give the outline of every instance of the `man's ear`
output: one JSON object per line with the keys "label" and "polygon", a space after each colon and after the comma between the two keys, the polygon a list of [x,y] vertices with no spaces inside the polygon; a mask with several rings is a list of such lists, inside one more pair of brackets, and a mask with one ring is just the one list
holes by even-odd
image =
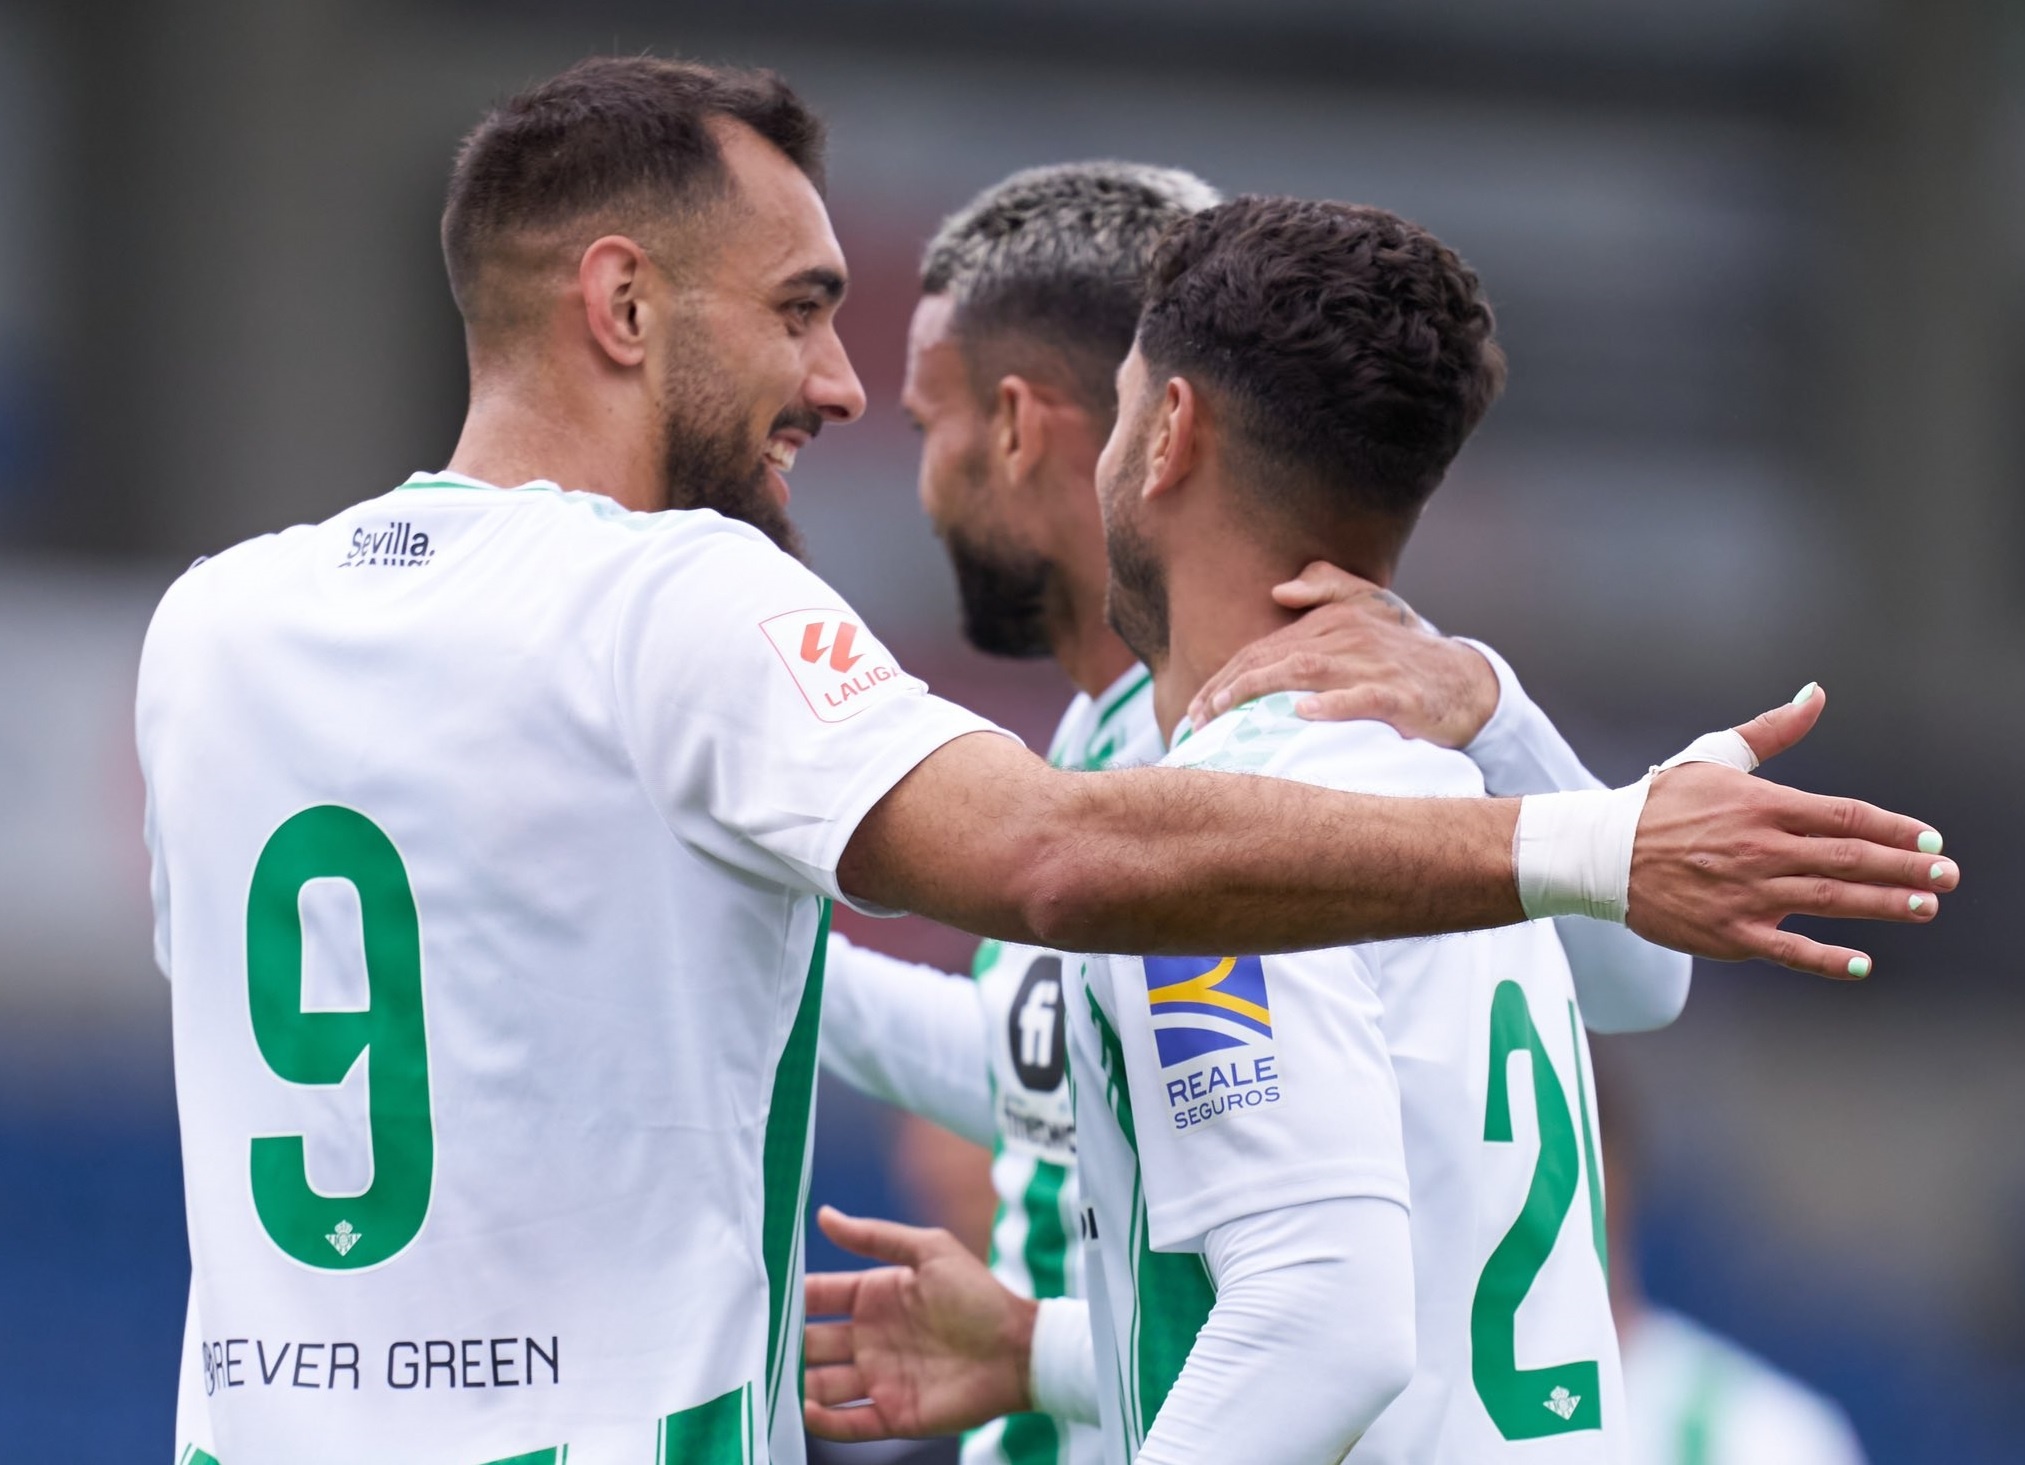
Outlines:
{"label": "man's ear", "polygon": [[1201,449],[1199,399],[1193,385],[1184,378],[1172,377],[1165,384],[1148,453],[1146,478],[1140,492],[1148,501],[1175,488],[1192,472]]}
{"label": "man's ear", "polygon": [[994,447],[1005,465],[1008,481],[1016,487],[1028,482],[1044,461],[1048,444],[1050,404],[1028,379],[1009,373],[998,382],[993,427]]}
{"label": "man's ear", "polygon": [[645,297],[651,265],[644,251],[632,240],[619,234],[598,238],[584,250],[577,275],[588,327],[594,340],[616,366],[635,368],[645,361],[648,308]]}

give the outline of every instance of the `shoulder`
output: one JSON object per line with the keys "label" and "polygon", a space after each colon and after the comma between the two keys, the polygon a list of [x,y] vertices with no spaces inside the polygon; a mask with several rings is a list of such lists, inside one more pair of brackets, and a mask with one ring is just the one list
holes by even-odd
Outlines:
{"label": "shoulder", "polygon": [[1169,764],[1223,771],[1253,772],[1345,791],[1405,796],[1476,797],[1485,793],[1481,775],[1467,756],[1422,740],[1405,738],[1385,724],[1373,721],[1319,722],[1302,719],[1293,712],[1297,694],[1279,693],[1238,706],[1183,741],[1164,761]]}
{"label": "shoulder", "polygon": [[600,558],[616,554],[642,564],[702,561],[799,564],[753,527],[708,509],[676,509],[652,512],[630,510],[599,494],[543,487],[513,491],[537,496],[528,507],[544,536],[560,536],[596,549]]}
{"label": "shoulder", "polygon": [[1080,761],[1078,755],[1088,740],[1088,734],[1095,720],[1094,702],[1087,692],[1078,691],[1058,722],[1049,744],[1048,761],[1056,767],[1073,767]]}
{"label": "shoulder", "polygon": [[647,515],[565,504],[558,507],[576,532],[600,541],[583,549],[585,566],[598,568],[601,594],[608,599],[622,645],[653,645],[675,637],[686,657],[700,665],[749,655],[766,643],[779,655],[815,663],[818,644],[840,672],[875,650],[873,636],[840,592],[757,530],[708,510],[683,510]]}
{"label": "shoulder", "polygon": [[823,582],[800,561],[777,546],[759,530],[706,509],[635,513],[594,495],[561,493],[551,512],[575,534],[597,543],[601,552],[622,556],[627,585],[678,579],[682,589],[716,600],[762,595],[786,581],[822,587]]}
{"label": "shoulder", "polygon": [[1137,767],[1158,762],[1166,751],[1154,714],[1150,671],[1136,664],[1098,698],[1080,691],[1063,716],[1050,747],[1049,761],[1059,767],[1089,771]]}
{"label": "shoulder", "polygon": [[1109,735],[1101,750],[1105,766],[1123,768],[1136,767],[1159,762],[1167,751],[1155,712],[1151,672],[1144,672],[1132,691],[1117,704],[1109,720]]}
{"label": "shoulder", "polygon": [[289,573],[291,567],[307,551],[319,525],[298,525],[247,539],[215,553],[200,556],[165,589],[151,620],[149,638],[151,643],[249,588],[265,585]]}

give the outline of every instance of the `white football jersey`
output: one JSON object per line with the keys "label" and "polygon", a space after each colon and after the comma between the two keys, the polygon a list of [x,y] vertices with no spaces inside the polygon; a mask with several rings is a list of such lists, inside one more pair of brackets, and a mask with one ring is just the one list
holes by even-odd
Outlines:
{"label": "white football jersey", "polygon": [[[1067,1071],[1066,1008],[1079,987],[1077,958],[1033,946],[987,941],[980,946],[973,968],[986,1017],[995,1133],[991,1176],[998,1199],[989,1258],[993,1271],[1010,1289],[1026,1297],[1079,1297],[1086,1294],[1077,1228],[1081,1204],[1075,1172],[1076,1140]],[[1058,767],[1087,771],[1135,767],[1158,761],[1164,749],[1153,711],[1150,673],[1137,664],[1096,699],[1080,693],[1065,714],[1050,748],[1049,761]],[[962,1465],[1098,1465],[1102,1437],[1091,1427],[1034,1413],[997,1420],[965,1437]]]}
{"label": "white football jersey", "polygon": [[[1080,990],[1076,957],[1027,945],[985,941],[978,950],[972,983],[862,949],[833,936],[824,996],[822,1050],[825,1067],[863,1091],[917,1113],[993,1149],[992,1177],[998,1200],[989,1252],[992,1270],[1010,1289],[1025,1297],[1084,1296],[1076,1182],[1074,1121],[1066,1073],[1065,1008]],[[1150,674],[1136,665],[1097,698],[1079,694],[1065,714],[1050,747],[1050,762],[1059,767],[1087,772],[1156,762],[1164,750],[1153,712]],[[1102,1442],[1094,1427],[1030,1412],[997,1420],[965,1436],[963,1465],[1096,1465]]]}
{"label": "white football jersey", "polygon": [[989,724],[924,693],[831,589],[752,530],[706,511],[634,515],[604,498],[536,484],[507,492],[439,473],[312,526],[255,539],[194,567],[168,591],[148,634],[137,704],[161,964],[170,977],[193,1285],[177,1414],[182,1458],[245,1465],[371,1460],[438,1464],[800,1461],[800,1265],[824,931],[840,856],[863,813],[935,747]]}
{"label": "white football jersey", "polygon": [[[1352,1460],[1422,1465],[1548,1460],[1576,1465],[1620,1460],[1625,1402],[1606,1285],[1603,1207],[1587,1050],[1567,963],[1551,923],[1279,956],[1089,957],[1069,1028],[1107,1459],[1122,1465],[1138,1451],[1216,1298],[1201,1244],[1215,1226],[1262,1211],[1344,1196],[1392,1199],[1411,1208],[1418,1365],[1412,1382],[1361,1438]],[[1481,796],[1481,776],[1468,759],[1369,722],[1317,724],[1293,716],[1294,696],[1277,694],[1234,710],[1178,745],[1166,763],[1274,776],[1349,791],[1415,796]],[[1271,1422],[1261,1420],[1257,1465],[1273,1461]]]}

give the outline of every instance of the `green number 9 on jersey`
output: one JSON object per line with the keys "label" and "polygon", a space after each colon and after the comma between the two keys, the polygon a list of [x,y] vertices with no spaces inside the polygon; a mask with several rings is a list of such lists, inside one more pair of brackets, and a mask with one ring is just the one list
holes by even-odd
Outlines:
{"label": "green number 9 on jersey", "polygon": [[[387,1261],[410,1243],[422,1227],[432,1191],[434,1147],[422,998],[419,919],[406,867],[391,840],[372,820],[349,808],[324,804],[293,815],[270,836],[256,864],[248,899],[246,953],[251,1025],[262,1058],[277,1076],[293,1084],[330,1086],[341,1083],[365,1056],[371,1155],[370,1184],[360,1195],[326,1196],[310,1185],[302,1135],[255,1137],[251,1142],[251,1188],[256,1211],[271,1240],[289,1257],[320,1270],[356,1270]],[[302,889],[317,878],[346,880],[357,892],[369,999],[362,1011],[304,1011]]]}

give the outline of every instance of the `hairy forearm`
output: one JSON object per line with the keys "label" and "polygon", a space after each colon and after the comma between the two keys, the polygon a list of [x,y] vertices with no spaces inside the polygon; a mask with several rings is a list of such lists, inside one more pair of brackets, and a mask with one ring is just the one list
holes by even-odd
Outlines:
{"label": "hairy forearm", "polygon": [[993,745],[1004,740],[962,739],[909,775],[866,817],[839,868],[840,881],[855,897],[919,913],[972,932],[1073,950],[1184,954],[1216,950],[1281,951],[1498,925],[1523,919],[1511,868],[1517,805],[1509,801],[1402,799],[1343,794],[1265,777],[1164,768],[1105,774],[1063,774]]}
{"label": "hairy forearm", "polygon": [[1107,780],[1079,779],[1068,789],[1066,809],[1035,868],[1035,918],[1045,924],[1048,943],[1077,950],[1130,952],[1279,951],[1499,925],[1522,919],[1510,864],[1516,803],[1468,800],[1409,800],[1342,794],[1279,780],[1194,770],[1152,769]]}

